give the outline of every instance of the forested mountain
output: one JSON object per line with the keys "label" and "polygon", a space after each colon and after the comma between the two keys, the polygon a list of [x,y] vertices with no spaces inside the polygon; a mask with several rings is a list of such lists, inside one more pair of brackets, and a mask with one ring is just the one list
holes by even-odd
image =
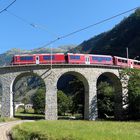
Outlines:
{"label": "forested mountain", "polygon": [[126,57],[126,49],[128,46],[129,52],[129,57],[132,58],[137,57],[135,56],[140,56],[140,9],[137,9],[136,11],[127,18],[124,18],[123,21],[122,21],[112,29],[108,31],[98,35],[82,43],[77,47],[71,50],[71,52],[83,53],[102,54],[115,55],[119,56]]}

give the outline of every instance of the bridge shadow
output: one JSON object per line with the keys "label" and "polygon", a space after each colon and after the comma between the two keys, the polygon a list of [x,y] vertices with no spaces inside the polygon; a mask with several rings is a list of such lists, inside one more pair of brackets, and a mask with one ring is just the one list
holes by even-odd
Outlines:
{"label": "bridge shadow", "polygon": [[15,118],[23,120],[40,120],[45,119],[45,115],[41,114],[27,113],[20,113],[22,114],[17,114],[13,117]]}

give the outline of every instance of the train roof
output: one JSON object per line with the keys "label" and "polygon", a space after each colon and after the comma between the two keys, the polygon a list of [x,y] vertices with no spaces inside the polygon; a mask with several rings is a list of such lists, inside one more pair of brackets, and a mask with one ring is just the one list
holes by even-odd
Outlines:
{"label": "train roof", "polygon": [[129,60],[133,60],[134,62],[135,59],[126,58],[117,56],[113,56],[120,59],[127,60],[128,59]]}
{"label": "train roof", "polygon": [[102,57],[100,56],[105,57],[113,57],[110,55],[104,55],[92,54],[86,54],[74,53],[66,53],[69,55],[81,55],[94,56],[98,56]]}
{"label": "train roof", "polygon": [[[17,54],[13,56],[31,56],[44,55],[51,55],[51,53],[46,53],[42,54]],[[65,53],[52,53],[52,55],[63,54]]]}
{"label": "train roof", "polygon": [[65,53],[68,55],[84,55],[86,54],[74,53]]}
{"label": "train roof", "polygon": [[110,55],[102,55],[94,54],[90,54],[88,55],[94,56],[107,57],[113,57]]}

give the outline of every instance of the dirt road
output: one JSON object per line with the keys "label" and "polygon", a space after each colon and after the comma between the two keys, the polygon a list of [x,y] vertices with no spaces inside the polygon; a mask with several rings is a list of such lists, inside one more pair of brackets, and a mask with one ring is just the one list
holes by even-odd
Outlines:
{"label": "dirt road", "polygon": [[18,120],[20,121],[15,121],[3,123],[0,123],[0,140],[10,140],[9,133],[12,127],[13,127],[18,124],[25,122],[31,122],[28,120]]}

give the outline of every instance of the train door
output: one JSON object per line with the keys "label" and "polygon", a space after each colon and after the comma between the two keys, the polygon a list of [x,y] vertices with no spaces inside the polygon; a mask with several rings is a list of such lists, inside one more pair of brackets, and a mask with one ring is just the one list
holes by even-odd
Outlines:
{"label": "train door", "polygon": [[39,56],[36,56],[36,64],[40,64],[39,63],[40,59],[39,61]]}
{"label": "train door", "polygon": [[133,61],[130,61],[130,68],[133,68]]}
{"label": "train door", "polygon": [[85,56],[85,64],[90,64],[90,56]]}

